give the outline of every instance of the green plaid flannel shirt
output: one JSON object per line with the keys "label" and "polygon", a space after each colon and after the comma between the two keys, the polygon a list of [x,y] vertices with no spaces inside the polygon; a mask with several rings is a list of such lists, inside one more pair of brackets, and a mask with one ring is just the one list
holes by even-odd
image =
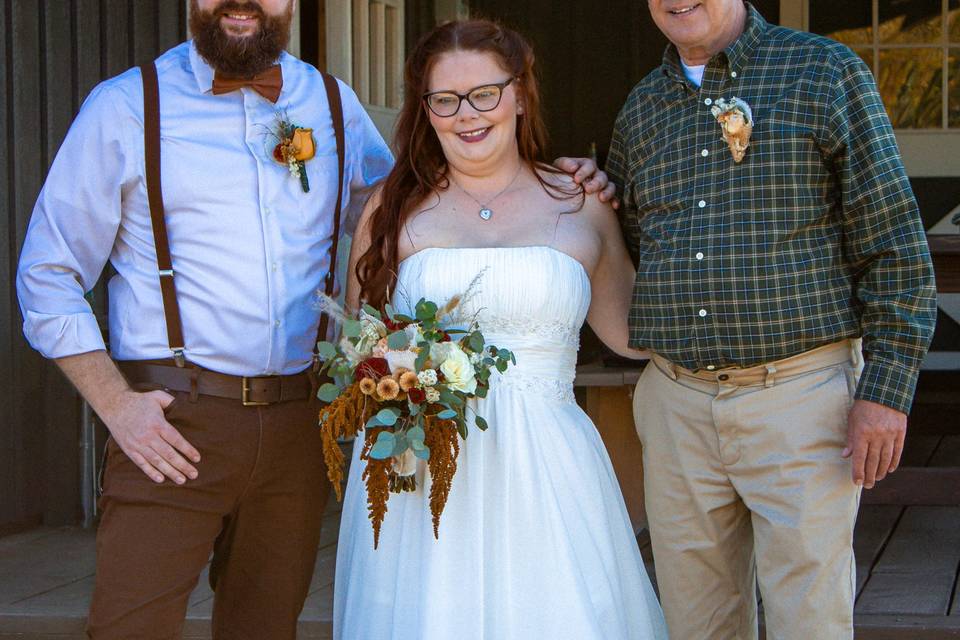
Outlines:
{"label": "green plaid flannel shirt", "polygon": [[[751,366],[789,357],[841,339],[862,336],[866,365],[855,397],[909,412],[921,361],[932,337],[936,313],[935,283],[924,230],[889,121],[869,68],[845,46],[821,37],[768,24],[750,5],[745,33],[708,63],[699,89],[685,78],[675,46],[668,46],[662,64],[634,88],[616,121],[606,172],[622,189],[621,223],[638,270],[630,315],[630,345],[655,351],[680,366],[693,370]],[[716,99],[739,97],[751,106],[755,124],[744,161],[736,165],[709,108]]]}

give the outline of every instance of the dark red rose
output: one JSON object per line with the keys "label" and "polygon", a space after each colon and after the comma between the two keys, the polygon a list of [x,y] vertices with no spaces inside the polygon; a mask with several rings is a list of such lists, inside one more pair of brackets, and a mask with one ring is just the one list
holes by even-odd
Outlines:
{"label": "dark red rose", "polygon": [[424,402],[426,398],[425,392],[421,389],[417,388],[412,388],[407,391],[408,399],[415,404],[420,404]]}
{"label": "dark red rose", "polygon": [[452,339],[449,333],[443,331],[442,336],[440,341],[443,342],[450,342]]}
{"label": "dark red rose", "polygon": [[283,154],[282,148],[282,144],[277,144],[274,148],[273,153],[273,157],[277,162],[281,163],[285,163],[285,160]]}
{"label": "dark red rose", "polygon": [[386,316],[383,320],[384,324],[388,330],[392,332],[404,329],[406,325],[403,323],[392,320]]}
{"label": "dark red rose", "polygon": [[358,381],[366,377],[372,378],[376,380],[390,374],[388,361],[383,358],[369,358],[358,365],[355,373],[354,380]]}

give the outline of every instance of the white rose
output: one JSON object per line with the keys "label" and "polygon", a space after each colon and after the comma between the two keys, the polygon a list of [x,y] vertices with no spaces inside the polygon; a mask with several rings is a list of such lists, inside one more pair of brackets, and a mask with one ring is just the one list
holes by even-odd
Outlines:
{"label": "white rose", "polygon": [[459,348],[453,348],[450,352],[447,358],[439,368],[444,375],[447,383],[452,390],[461,391],[472,395],[476,390],[477,383],[475,377],[474,368],[470,361],[469,357]]}
{"label": "white rose", "polygon": [[409,350],[401,351],[388,351],[384,356],[389,365],[391,373],[395,373],[399,369],[414,370],[417,357],[417,353]]}

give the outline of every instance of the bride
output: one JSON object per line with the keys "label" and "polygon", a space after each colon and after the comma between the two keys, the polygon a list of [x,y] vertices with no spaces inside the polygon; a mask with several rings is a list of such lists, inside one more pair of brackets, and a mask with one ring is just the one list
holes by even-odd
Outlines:
{"label": "bride", "polygon": [[540,159],[545,142],[531,48],[518,34],[485,20],[441,25],[422,40],[405,65],[405,102],[397,126],[397,164],[362,216],[352,250],[346,301],[355,309],[361,299],[381,307],[391,291],[395,308],[404,311],[422,297],[440,302],[464,291],[480,273],[478,292],[460,308],[465,317],[477,316],[487,341],[514,351],[517,361],[475,407],[490,425],[463,442],[456,475],[435,540],[428,501],[430,480],[418,469],[418,491],[391,496],[377,551],[368,520],[359,444],[355,449],[343,509],[337,557],[333,637],[344,640],[642,640],[667,638],[662,613],[647,577],[611,463],[595,427],[574,402],[572,388],[580,328],[585,319],[601,339],[619,354],[640,356],[627,348],[627,313],[634,273],[613,211]]}

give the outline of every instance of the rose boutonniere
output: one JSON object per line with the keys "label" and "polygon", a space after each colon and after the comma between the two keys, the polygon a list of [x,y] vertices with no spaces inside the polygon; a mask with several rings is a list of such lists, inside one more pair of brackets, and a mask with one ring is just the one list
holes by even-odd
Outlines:
{"label": "rose boutonniere", "polygon": [[289,121],[285,114],[277,116],[277,128],[271,135],[278,141],[272,152],[272,156],[277,162],[286,166],[292,176],[298,178],[305,193],[309,192],[310,188],[305,163],[315,156],[315,144],[311,128],[302,127]]}

